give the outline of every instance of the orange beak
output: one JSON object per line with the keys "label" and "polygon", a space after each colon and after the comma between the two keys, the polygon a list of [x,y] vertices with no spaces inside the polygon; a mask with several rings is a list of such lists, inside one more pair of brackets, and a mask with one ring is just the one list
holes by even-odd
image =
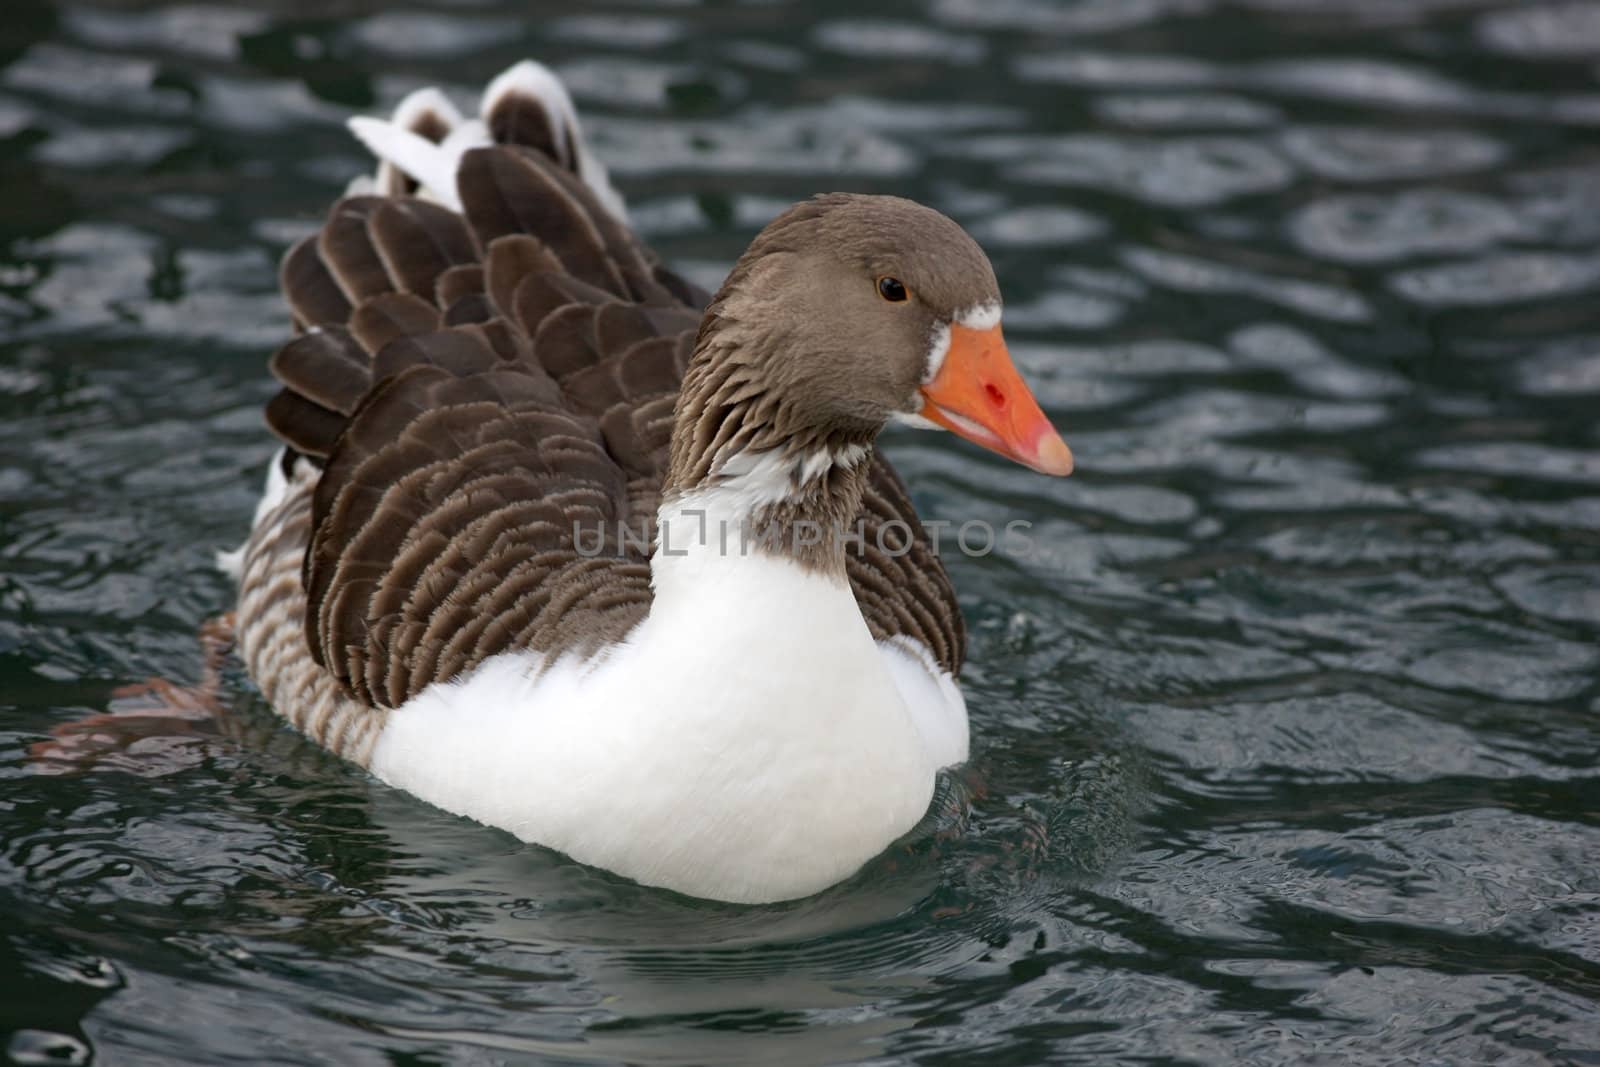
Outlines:
{"label": "orange beak", "polygon": [[919,415],[965,438],[1044,474],[1064,476],[1073,472],[1073,454],[1049,421],[1013,365],[998,325],[987,329],[974,329],[952,322],[947,356],[935,378],[921,390],[924,403]]}

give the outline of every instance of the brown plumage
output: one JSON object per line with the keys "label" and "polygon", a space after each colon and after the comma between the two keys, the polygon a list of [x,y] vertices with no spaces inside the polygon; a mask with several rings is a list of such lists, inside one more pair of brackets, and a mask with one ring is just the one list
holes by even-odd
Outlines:
{"label": "brown plumage", "polygon": [[[759,307],[789,269],[808,223],[847,234],[865,218],[889,230],[943,217],[898,200],[863,214],[864,198],[828,197],[799,206],[766,231],[703,319],[706,296],[661,265],[575,175],[565,130],[551,130],[543,112],[514,99],[488,122],[498,144],[466,152],[457,177],[464,216],[410,195],[416,187],[389,174],[385,196],[354,196],[334,204],[322,229],[286,254],[280,280],[299,332],[270,361],[283,389],[267,408],[267,423],[303,462],[293,491],[247,545],[241,615],[245,656],[275,705],[320,741],[360,759],[383,712],[505,650],[588,650],[621,638],[647,614],[651,602],[649,548],[664,487],[685,491],[704,481],[729,448],[869,446],[894,399],[873,393],[911,389],[924,368],[870,365],[871,338],[841,338],[839,352],[823,354],[828,386],[819,398],[797,386],[810,371],[784,361],[781,324],[764,320]],[[965,636],[952,589],[891,466],[875,454],[826,495],[825,514],[866,535],[843,566],[874,638],[912,637],[951,675],[961,668]],[[936,297],[948,274],[976,273],[986,290],[959,299],[992,298],[993,276],[981,261],[934,265],[920,282]],[[714,358],[728,347],[755,344],[762,329],[780,333],[759,360]],[[302,661],[286,670],[295,644],[281,630],[295,612]],[[909,530],[909,552],[879,551]],[[301,588],[287,588],[284,575],[297,560]]]}

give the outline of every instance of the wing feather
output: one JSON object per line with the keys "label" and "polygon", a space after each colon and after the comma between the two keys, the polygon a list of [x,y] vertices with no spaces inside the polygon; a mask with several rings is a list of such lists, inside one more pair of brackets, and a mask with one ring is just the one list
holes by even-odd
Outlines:
{"label": "wing feather", "polygon": [[470,233],[458,215],[438,205],[414,198],[385,200],[367,219],[368,236],[393,288],[402,292],[431,295],[439,276],[453,267],[476,263],[477,256]]}
{"label": "wing feather", "polygon": [[373,243],[368,227],[369,216],[385,204],[384,198],[368,196],[346,198],[335,205],[318,236],[318,253],[341,291],[353,306],[370,297],[392,291],[389,275]]}
{"label": "wing feather", "polygon": [[605,242],[573,186],[580,184],[530,150],[503,146],[470,151],[464,155],[457,181],[467,217],[481,244],[487,245],[503,235],[537,234],[568,273],[580,280],[619,296],[626,292],[620,271],[607,252]]}
{"label": "wing feather", "polygon": [[440,324],[440,316],[436,307],[409,293],[387,292],[361,303],[351,315],[349,331],[367,353],[378,353],[392,342],[436,330]]}
{"label": "wing feather", "polygon": [[318,237],[314,235],[296,243],[284,257],[279,274],[280,288],[289,304],[297,325],[344,323],[351,311],[350,302],[338,285],[321,257]]}
{"label": "wing feather", "polygon": [[292,392],[326,409],[345,415],[350,415],[372,384],[368,356],[346,330],[340,327],[330,327],[297,336],[277,351],[270,361],[269,368],[273,375]]}

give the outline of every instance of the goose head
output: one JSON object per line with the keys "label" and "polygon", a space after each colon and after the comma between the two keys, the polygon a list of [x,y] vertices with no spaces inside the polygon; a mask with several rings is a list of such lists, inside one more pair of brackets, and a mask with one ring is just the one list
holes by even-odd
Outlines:
{"label": "goose head", "polygon": [[1002,335],[1000,294],[992,267],[980,247],[958,224],[936,211],[903,198],[835,193],[797,204],[774,219],[754,240],[709,306],[684,384],[674,447],[675,482],[693,484],[696,458],[704,475],[732,453],[780,448],[796,455],[866,446],[890,423],[944,429],[1045,474],[1066,475],[1073,469],[1073,456],[1014,367]]}

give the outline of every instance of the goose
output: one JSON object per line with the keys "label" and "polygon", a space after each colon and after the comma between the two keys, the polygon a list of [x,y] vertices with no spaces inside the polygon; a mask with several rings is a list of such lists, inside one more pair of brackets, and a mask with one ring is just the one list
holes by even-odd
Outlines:
{"label": "goose", "polygon": [[958,682],[966,638],[954,591],[901,481],[873,443],[889,423],[947,430],[1050,476],[1070,474],[1073,457],[1014,368],[1002,336],[999,286],[985,253],[952,219],[896,196],[830,193],[790,206],[761,231],[714,295],[670,271],[639,241],[559,79],[527,61],[494,79],[471,118],[435,89],[412,93],[389,120],[352,118],[350,130],[380,160],[282,260],[280,279],[294,329],[269,366],[281,386],[264,413],[280,442],[245,545],[222,560],[237,579],[236,641],[249,675],[279,716],[314,742],[424,801],[644,884],[703,898],[756,904],[805,897],[848,878],[924,817],[940,771],[968,759],[968,719]]}

